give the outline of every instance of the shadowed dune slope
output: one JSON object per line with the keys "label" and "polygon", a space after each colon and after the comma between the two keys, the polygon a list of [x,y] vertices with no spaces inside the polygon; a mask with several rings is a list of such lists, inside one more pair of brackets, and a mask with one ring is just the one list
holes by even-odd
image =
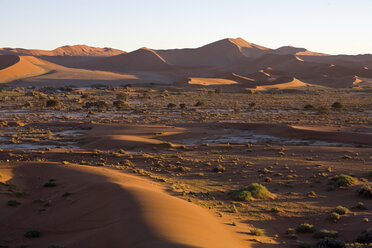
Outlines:
{"label": "shadowed dune slope", "polygon": [[20,59],[18,56],[12,55],[0,55],[0,70],[4,69],[17,63],[21,60]]}
{"label": "shadowed dune slope", "polygon": [[219,41],[209,44],[199,48],[193,49],[183,49],[161,50],[156,50],[157,53],[166,60],[169,64],[173,65],[184,66],[223,66],[243,62],[248,60],[247,56],[249,53],[254,54],[258,53],[267,49],[247,42],[242,39],[224,39]]}
{"label": "shadowed dune slope", "polygon": [[128,53],[122,54],[115,56],[94,59],[89,63],[87,63],[85,68],[90,69],[95,69],[111,71],[119,72],[128,71],[147,71],[170,70],[172,66],[169,66],[164,58],[163,58],[153,50],[144,47],[135,51]]}
{"label": "shadowed dune slope", "polygon": [[[24,163],[23,165],[14,165],[0,168],[0,172],[9,183],[16,186],[18,191],[23,191],[28,194],[21,199],[22,203],[19,207],[7,207],[6,202],[11,197],[2,193],[0,200],[2,214],[0,218],[2,224],[0,228],[1,240],[8,238],[12,247],[17,247],[21,244],[26,244],[30,247],[47,247],[52,244],[56,244],[66,247],[121,247],[156,248],[177,247],[181,248],[202,247],[243,247],[238,239],[205,210],[198,206],[167,194],[156,184],[134,176],[128,175],[109,169],[75,165],[68,165]],[[37,230],[41,232],[40,238],[27,239],[23,236],[26,231]],[[52,178],[55,179],[56,187],[49,188],[42,185]],[[42,203],[34,203],[35,199],[49,200],[50,206],[45,208]],[[70,197],[60,197],[66,192],[70,193]]]}

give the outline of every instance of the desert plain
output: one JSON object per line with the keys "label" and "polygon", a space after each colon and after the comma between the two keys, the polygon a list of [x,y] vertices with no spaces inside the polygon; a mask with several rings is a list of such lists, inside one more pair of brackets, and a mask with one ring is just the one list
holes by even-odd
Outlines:
{"label": "desert plain", "polygon": [[372,68],[372,55],[330,55],[288,46],[272,50],[238,38],[222,40],[193,49],[156,50],[144,48],[131,52],[110,48],[97,48],[84,45],[64,46],[51,51],[14,48],[0,48],[0,247],[209,247],[213,248],[256,247],[270,248],[275,247],[372,247]]}

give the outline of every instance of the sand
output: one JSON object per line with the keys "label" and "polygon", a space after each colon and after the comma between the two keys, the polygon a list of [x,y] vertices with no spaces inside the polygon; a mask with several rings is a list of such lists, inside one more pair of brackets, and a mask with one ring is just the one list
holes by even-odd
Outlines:
{"label": "sand", "polygon": [[[46,247],[51,244],[56,244],[68,247],[194,247],[243,247],[240,241],[229,231],[205,210],[193,204],[166,194],[158,184],[133,176],[109,169],[75,165],[64,165],[49,163],[26,163],[3,166],[0,171],[6,181],[14,185],[18,190],[26,192],[27,196],[17,199],[23,203],[17,207],[9,207],[4,203],[13,197],[2,194],[0,198],[2,211],[0,232],[2,241],[5,237],[10,240],[9,244],[14,245],[26,244],[30,247]],[[22,236],[29,230],[37,230],[41,232],[41,238],[28,239]],[[56,180],[57,186],[52,188],[43,187],[43,184],[52,178]],[[32,203],[36,198],[49,202],[50,206],[46,207],[41,203]],[[60,197],[66,192],[72,193],[69,197]]]}
{"label": "sand", "polygon": [[117,49],[109,48],[104,48],[92,47],[85,45],[74,45],[72,46],[65,46],[59,47],[53,50],[43,50],[33,49],[11,48],[4,48],[0,49],[0,54],[11,54],[21,55],[44,56],[112,56],[120,54],[125,52]]}

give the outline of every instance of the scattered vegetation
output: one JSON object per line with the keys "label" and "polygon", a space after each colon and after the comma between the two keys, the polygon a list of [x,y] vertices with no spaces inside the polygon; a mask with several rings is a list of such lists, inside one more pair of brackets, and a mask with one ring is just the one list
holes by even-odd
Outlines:
{"label": "scattered vegetation", "polygon": [[341,174],[333,177],[331,177],[328,179],[328,183],[331,187],[331,189],[334,188],[347,187],[353,185],[358,180],[354,177],[349,175]]}
{"label": "scattered vegetation", "polygon": [[253,183],[248,186],[240,189],[231,191],[228,193],[231,198],[236,201],[247,201],[253,199],[251,198],[263,199],[267,198],[271,196],[271,194],[267,189],[266,187],[260,184],[256,183]]}
{"label": "scattered vegetation", "polygon": [[300,225],[296,228],[296,230],[297,232],[302,233],[311,233],[315,232],[316,229],[315,229],[314,225],[312,225],[308,223],[304,223]]}

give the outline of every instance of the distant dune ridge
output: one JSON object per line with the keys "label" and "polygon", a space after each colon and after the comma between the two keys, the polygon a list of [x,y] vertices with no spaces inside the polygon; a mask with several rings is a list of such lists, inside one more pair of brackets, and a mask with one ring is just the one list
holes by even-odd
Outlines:
{"label": "distant dune ridge", "polygon": [[[372,69],[372,55],[329,55],[310,51],[304,48],[285,46],[276,49],[272,49],[248,42],[241,38],[233,39],[229,38],[214,42],[198,48],[193,48],[162,50],[156,50],[144,47],[128,53],[117,49],[109,48],[97,48],[84,45],[64,46],[50,51],[42,50],[14,48],[0,48],[0,83],[10,83],[18,85],[66,85],[72,82],[76,85],[88,85],[93,82],[115,85],[122,83],[165,84],[170,85],[174,84],[178,87],[226,87],[230,90],[239,90],[239,88],[248,88],[278,90],[285,90],[289,84],[272,87],[266,86],[275,84],[280,77],[293,78],[308,85],[315,85],[334,88],[356,87],[360,88],[371,87]],[[303,85],[291,83],[290,88],[304,89]]]}

